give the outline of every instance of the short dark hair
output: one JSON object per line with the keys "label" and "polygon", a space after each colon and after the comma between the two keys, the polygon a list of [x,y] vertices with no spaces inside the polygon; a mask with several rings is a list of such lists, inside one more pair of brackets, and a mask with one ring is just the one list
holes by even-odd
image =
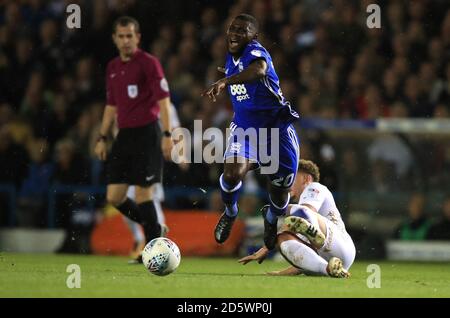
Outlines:
{"label": "short dark hair", "polygon": [[140,33],[140,27],[139,23],[135,18],[128,16],[121,16],[114,21],[113,26],[113,33],[116,33],[116,30],[118,25],[122,26],[126,26],[130,24],[132,24],[136,27],[135,28],[136,33]]}
{"label": "short dark hair", "polygon": [[239,19],[250,23],[254,28],[257,33],[259,30],[259,24],[256,18],[251,15],[243,13],[235,17],[235,19]]}
{"label": "short dark hair", "polygon": [[313,162],[309,160],[300,159],[298,169],[299,172],[303,172],[311,175],[313,179],[314,182],[319,182],[320,178],[320,174],[318,166]]}

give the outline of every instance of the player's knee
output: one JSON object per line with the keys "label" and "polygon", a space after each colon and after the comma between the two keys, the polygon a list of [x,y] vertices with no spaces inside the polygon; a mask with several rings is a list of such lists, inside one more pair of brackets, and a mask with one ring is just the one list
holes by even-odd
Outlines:
{"label": "player's knee", "polygon": [[106,201],[107,199],[107,203],[113,205],[115,207],[119,206],[120,205],[125,201],[126,197],[116,195],[108,194],[107,193]]}
{"label": "player's knee", "polygon": [[137,204],[144,203],[142,202],[152,201],[153,197],[153,194],[152,187],[144,188],[136,187],[135,196],[135,200]]}
{"label": "player's knee", "polygon": [[282,232],[277,235],[277,243],[278,247],[282,242],[289,240],[293,239],[292,238],[288,233]]}
{"label": "player's knee", "polygon": [[243,178],[242,174],[237,170],[227,170],[229,171],[224,171],[223,176],[223,181],[227,184],[231,186],[234,186],[238,184]]}

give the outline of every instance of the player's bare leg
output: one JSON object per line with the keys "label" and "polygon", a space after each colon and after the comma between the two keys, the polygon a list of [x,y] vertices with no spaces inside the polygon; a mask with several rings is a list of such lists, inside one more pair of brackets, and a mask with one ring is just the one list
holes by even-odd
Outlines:
{"label": "player's bare leg", "polygon": [[132,220],[136,222],[141,223],[141,219],[138,206],[135,202],[127,197],[127,192],[129,185],[127,184],[109,184],[107,187],[107,191],[106,198],[108,203],[112,205],[117,209],[124,215]]}
{"label": "player's bare leg", "polygon": [[129,184],[109,184],[107,187],[107,194],[106,196],[107,202],[115,207],[120,206],[126,199],[126,195],[128,188]]}
{"label": "player's bare leg", "polygon": [[240,157],[230,157],[225,160],[224,167],[224,171],[220,178],[220,183],[222,198],[225,205],[225,210],[218,222],[215,229],[215,238],[218,243],[224,243],[228,238],[235,220],[238,213],[237,201],[240,190],[242,186],[242,181],[249,170],[253,168],[253,163],[248,159]]}

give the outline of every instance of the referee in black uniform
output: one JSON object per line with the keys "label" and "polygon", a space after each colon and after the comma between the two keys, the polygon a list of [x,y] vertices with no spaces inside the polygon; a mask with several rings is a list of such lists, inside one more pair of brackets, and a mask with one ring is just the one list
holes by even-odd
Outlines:
{"label": "referee in black uniform", "polygon": [[[152,198],[152,185],[161,181],[163,157],[169,161],[173,143],[171,137],[170,114],[170,98],[168,85],[161,66],[157,58],[139,49],[140,36],[139,23],[131,17],[120,17],[113,25],[113,40],[119,52],[119,56],[110,61],[107,67],[106,78],[106,89],[107,101],[103,116],[100,132],[95,151],[100,160],[107,160],[107,201],[118,209],[122,214],[139,223],[143,226],[147,242],[161,235],[161,226],[157,220],[157,214]],[[118,134],[113,144],[111,152],[107,157],[107,141],[116,118],[119,130]],[[127,190],[130,185],[135,185],[135,202],[127,197]],[[161,128],[159,122],[160,116]]]}

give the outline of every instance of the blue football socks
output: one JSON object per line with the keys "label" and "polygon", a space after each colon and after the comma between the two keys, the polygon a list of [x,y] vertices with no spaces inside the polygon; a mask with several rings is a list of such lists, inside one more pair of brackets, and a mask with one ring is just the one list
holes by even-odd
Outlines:
{"label": "blue football socks", "polygon": [[219,179],[220,183],[222,198],[223,201],[226,207],[225,212],[228,216],[232,217],[236,217],[238,213],[238,210],[237,203],[240,190],[242,187],[242,181],[240,181],[237,185],[233,186],[231,186],[224,181],[223,178],[223,174],[222,174]]}

